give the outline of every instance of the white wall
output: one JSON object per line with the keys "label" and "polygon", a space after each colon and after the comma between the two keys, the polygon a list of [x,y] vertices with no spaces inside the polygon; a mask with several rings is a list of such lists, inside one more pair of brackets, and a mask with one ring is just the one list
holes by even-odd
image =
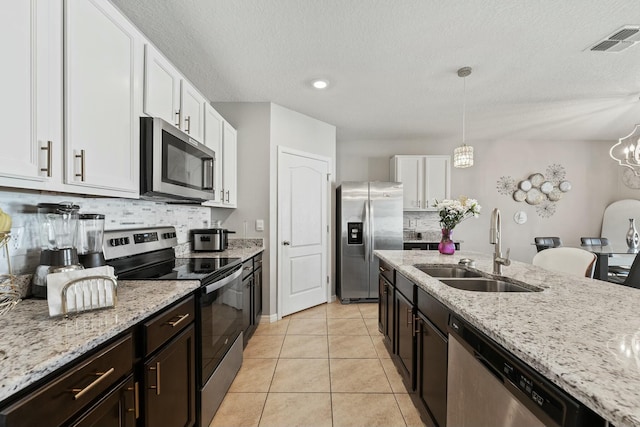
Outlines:
{"label": "white wall", "polygon": [[[245,220],[247,224],[247,237],[264,237],[265,249],[263,264],[264,285],[263,292],[263,315],[276,314],[277,303],[277,150],[279,145],[331,158],[334,177],[335,175],[336,153],[336,131],[334,126],[325,123],[275,104],[267,103],[213,103],[214,108],[238,130],[238,206],[237,210],[214,209],[213,217],[223,220],[223,227],[238,231],[242,234]],[[265,229],[263,233],[255,231],[255,219],[265,219]],[[329,247],[333,253],[333,241]]]}
{"label": "white wall", "polygon": [[[608,151],[613,142],[599,141],[471,141],[475,152],[475,166],[465,169],[452,168],[451,197],[462,195],[478,199],[483,209],[480,219],[469,219],[456,228],[454,237],[463,241],[463,249],[487,252],[493,251],[493,246],[489,244],[489,221],[491,209],[500,208],[503,220],[503,251],[510,247],[512,259],[530,262],[535,252],[535,247],[531,245],[535,236],[560,236],[566,246],[578,246],[580,236],[599,236],[604,208],[613,201],[625,198],[640,198],[640,190],[632,190],[625,187],[620,180],[622,169],[609,158]],[[395,154],[451,154],[460,141],[341,141],[338,145],[338,182],[349,180],[389,180],[389,157]],[[536,212],[535,206],[516,202],[509,196],[499,194],[496,188],[497,180],[503,176],[510,176],[519,181],[536,172],[544,173],[549,165],[554,163],[562,165],[566,171],[566,177],[574,186],[556,205],[556,213],[549,218],[542,218]],[[526,211],[529,220],[523,225],[517,225],[513,220],[513,215],[520,210]]]}

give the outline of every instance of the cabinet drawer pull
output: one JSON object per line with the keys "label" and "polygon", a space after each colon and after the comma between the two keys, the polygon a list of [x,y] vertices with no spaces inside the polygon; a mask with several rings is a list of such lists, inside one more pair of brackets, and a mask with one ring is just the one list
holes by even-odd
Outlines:
{"label": "cabinet drawer pull", "polygon": [[185,130],[187,134],[190,134],[190,123],[191,117],[189,116],[188,115],[185,119],[186,125],[186,130]]}
{"label": "cabinet drawer pull", "polygon": [[160,395],[161,391],[160,382],[160,362],[156,362],[156,366],[154,367],[149,367],[149,370],[154,371],[156,371],[156,385],[150,385],[149,388],[151,389],[155,389],[156,391],[156,395]]}
{"label": "cabinet drawer pull", "polygon": [[175,114],[177,117],[177,123],[175,123],[175,126],[179,128],[180,127],[181,117],[181,110],[177,110],[175,113]]}
{"label": "cabinet drawer pull", "polygon": [[81,148],[79,156],[77,153],[74,158],[79,158],[80,160],[80,174],[75,173],[75,177],[79,177],[82,182],[86,181],[85,180],[85,150]]}
{"label": "cabinet drawer pull", "polygon": [[419,318],[415,316],[414,315],[413,335],[414,337],[418,335],[420,333],[419,328]]}
{"label": "cabinet drawer pull", "polygon": [[167,324],[173,327],[175,327],[183,321],[189,317],[189,313],[182,315],[177,315],[178,319],[174,321],[171,321],[167,322]]}
{"label": "cabinet drawer pull", "polygon": [[221,192],[221,202],[224,202],[224,189],[222,189]]}
{"label": "cabinet drawer pull", "polygon": [[407,325],[412,325],[412,311],[411,309],[407,309]]}
{"label": "cabinet drawer pull", "polygon": [[42,172],[46,172],[46,177],[51,177],[52,175],[51,169],[52,165],[52,141],[48,140],[47,143],[46,147],[41,147],[40,149],[44,151],[45,149],[47,152],[47,167],[45,168],[41,168],[40,171]]}
{"label": "cabinet drawer pull", "polygon": [[128,407],[127,412],[134,412],[135,419],[139,419],[139,383],[135,382],[133,387],[131,387],[127,388],[127,391],[133,391],[134,393],[134,408],[129,408]]}
{"label": "cabinet drawer pull", "polygon": [[97,385],[112,373],[116,370],[112,366],[108,371],[104,372],[97,372],[93,375],[99,376],[95,380],[83,389],[79,389],[75,388],[70,390],[71,392],[76,393],[73,397],[74,400],[78,400],[85,394]]}
{"label": "cabinet drawer pull", "polygon": [[226,192],[227,197],[226,198],[226,202],[229,203],[230,201],[230,192],[228,189]]}
{"label": "cabinet drawer pull", "polygon": [[384,272],[388,271],[388,270],[381,266],[379,266],[379,270],[380,272]]}

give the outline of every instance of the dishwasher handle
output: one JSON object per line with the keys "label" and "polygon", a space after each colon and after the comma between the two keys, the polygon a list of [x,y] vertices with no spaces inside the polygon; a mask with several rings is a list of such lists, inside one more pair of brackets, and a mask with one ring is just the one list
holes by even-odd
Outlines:
{"label": "dishwasher handle", "polygon": [[476,351],[473,352],[475,358],[479,362],[492,374],[502,383],[504,384],[505,380],[505,379],[499,370],[492,365],[489,361]]}

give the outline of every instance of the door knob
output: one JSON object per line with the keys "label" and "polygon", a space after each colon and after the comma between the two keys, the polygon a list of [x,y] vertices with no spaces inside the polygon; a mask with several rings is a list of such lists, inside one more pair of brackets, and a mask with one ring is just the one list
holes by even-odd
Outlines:
{"label": "door knob", "polygon": [[290,241],[284,240],[286,241],[281,242],[284,243],[282,244],[286,246],[290,245]]}

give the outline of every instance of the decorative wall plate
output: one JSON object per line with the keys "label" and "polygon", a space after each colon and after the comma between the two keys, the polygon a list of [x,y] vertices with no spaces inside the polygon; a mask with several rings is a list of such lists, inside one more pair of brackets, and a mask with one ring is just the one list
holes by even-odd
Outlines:
{"label": "decorative wall plate", "polygon": [[527,192],[528,191],[532,188],[532,183],[528,180],[524,180],[520,182],[519,185],[520,190]]}
{"label": "decorative wall plate", "polygon": [[513,194],[513,199],[518,202],[521,202],[525,200],[527,195],[528,194],[524,191],[520,190],[516,190]]}
{"label": "decorative wall plate", "polygon": [[625,168],[622,175],[622,180],[624,184],[625,185],[630,188],[635,189],[640,189],[640,177],[635,175],[634,171],[630,170],[632,169]]}
{"label": "decorative wall plate", "polygon": [[563,181],[561,182],[560,182],[558,187],[560,191],[564,192],[568,192],[572,187],[570,182],[568,181]]}
{"label": "decorative wall plate", "polygon": [[540,186],[545,180],[544,176],[540,173],[536,173],[529,176],[529,180],[533,186],[534,187],[540,187]]}
{"label": "decorative wall plate", "polygon": [[537,188],[533,188],[527,192],[526,197],[526,202],[531,205],[537,205],[544,201],[545,197],[542,192],[540,192]]}
{"label": "decorative wall plate", "polygon": [[554,188],[553,184],[549,181],[544,181],[540,186],[540,191],[545,194],[549,194],[553,189]]}
{"label": "decorative wall plate", "polygon": [[564,194],[558,189],[553,189],[547,196],[550,201],[554,202],[559,200],[562,198],[562,194]]}

